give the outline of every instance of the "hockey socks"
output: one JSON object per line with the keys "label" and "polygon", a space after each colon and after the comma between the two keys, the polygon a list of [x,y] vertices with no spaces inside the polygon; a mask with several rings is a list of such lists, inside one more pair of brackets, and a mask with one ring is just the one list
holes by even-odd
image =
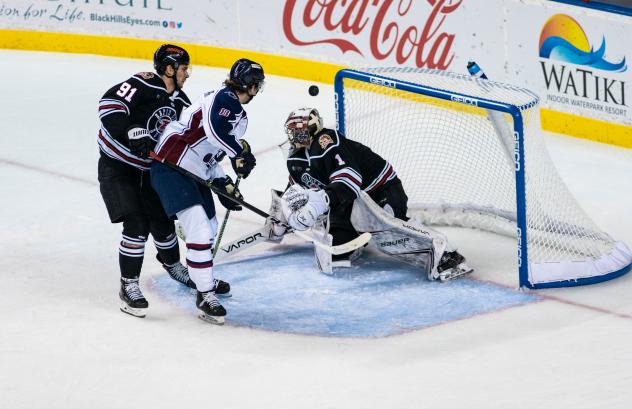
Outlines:
{"label": "hockey socks", "polygon": [[139,277],[144,258],[145,242],[145,238],[141,236],[135,238],[129,236],[123,235],[119,247],[119,264],[122,277],[129,279],[131,279]]}

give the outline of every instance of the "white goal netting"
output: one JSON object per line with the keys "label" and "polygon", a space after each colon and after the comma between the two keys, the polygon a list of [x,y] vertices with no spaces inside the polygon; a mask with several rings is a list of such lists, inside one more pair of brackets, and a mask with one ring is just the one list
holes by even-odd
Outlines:
{"label": "white goal netting", "polygon": [[475,100],[481,99],[513,105],[519,108],[524,122],[524,174],[525,182],[527,243],[522,246],[528,253],[529,282],[533,284],[571,281],[607,275],[621,270],[631,264],[632,256],[627,247],[599,229],[577,203],[558,174],[548,154],[539,129],[538,96],[525,89],[453,73],[431,70],[392,68],[371,68],[358,71],[380,78],[388,78],[465,96],[446,100],[428,95],[396,89],[391,83],[344,78],[340,98],[344,114],[339,120],[343,124],[346,137],[365,144],[391,162],[402,181],[409,198],[410,215],[430,225],[449,225],[476,228],[516,237],[517,206],[514,122],[511,115],[486,110],[477,106]]}

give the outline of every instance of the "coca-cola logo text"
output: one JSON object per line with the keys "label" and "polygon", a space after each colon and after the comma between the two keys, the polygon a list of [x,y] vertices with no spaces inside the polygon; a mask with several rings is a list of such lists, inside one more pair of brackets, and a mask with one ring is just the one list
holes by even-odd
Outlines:
{"label": "coca-cola logo text", "polygon": [[[331,44],[340,49],[343,54],[351,51],[365,57],[363,50],[368,49],[373,57],[378,60],[384,60],[392,56],[398,64],[403,65],[412,59],[415,66],[442,69],[446,69],[455,57],[452,48],[455,37],[454,33],[447,33],[441,29],[448,15],[455,12],[464,0],[426,0],[431,12],[417,23],[405,26],[404,20],[410,20],[414,2],[418,5],[421,0],[286,0],[283,16],[283,27],[286,38],[293,44],[301,46],[320,44]],[[314,32],[332,34],[319,39],[299,39],[296,33],[301,24],[307,29],[314,28]],[[368,37],[368,44],[362,44]]]}

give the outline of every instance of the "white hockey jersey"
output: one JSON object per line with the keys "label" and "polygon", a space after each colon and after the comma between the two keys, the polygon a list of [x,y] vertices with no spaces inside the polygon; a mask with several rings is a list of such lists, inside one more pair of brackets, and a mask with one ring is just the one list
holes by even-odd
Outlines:
{"label": "white hockey jersey", "polygon": [[166,128],[159,140],[154,150],[158,157],[181,167],[206,180],[224,177],[225,173],[218,163],[226,154],[232,158],[241,154],[243,149],[239,141],[245,133],[248,122],[247,115],[240,103],[236,94],[228,88],[224,88],[206,93],[201,99],[190,106],[183,111],[178,121],[172,121]]}

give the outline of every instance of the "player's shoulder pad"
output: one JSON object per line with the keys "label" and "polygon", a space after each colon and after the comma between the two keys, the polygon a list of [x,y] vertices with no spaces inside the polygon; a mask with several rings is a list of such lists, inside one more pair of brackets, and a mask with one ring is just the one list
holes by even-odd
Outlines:
{"label": "player's shoulder pad", "polygon": [[237,96],[234,91],[226,87],[219,90],[216,98],[223,104],[225,105],[241,107],[241,105]]}
{"label": "player's shoulder pad", "polygon": [[292,149],[288,154],[288,156],[287,161],[298,160],[303,161],[307,161],[307,153],[305,148],[301,148],[297,149]]}
{"label": "player's shoulder pad", "polygon": [[150,72],[139,72],[131,77],[128,81],[133,82],[140,87],[150,88],[164,90],[166,93],[166,87],[164,81],[157,74]]}
{"label": "player's shoulder pad", "polygon": [[339,139],[337,134],[334,130],[330,129],[323,129],[314,139],[310,147],[310,156],[312,157],[321,156],[330,150],[335,148],[340,145]]}
{"label": "player's shoulder pad", "polygon": [[237,97],[233,91],[227,88],[224,88],[217,92],[214,103],[214,111],[218,113],[221,116],[228,117],[232,117],[241,113],[243,109]]}
{"label": "player's shoulder pad", "polygon": [[189,98],[185,92],[181,90],[179,90],[177,96],[175,97],[176,101],[177,99],[181,100],[184,105],[187,106],[191,105],[191,102]]}

